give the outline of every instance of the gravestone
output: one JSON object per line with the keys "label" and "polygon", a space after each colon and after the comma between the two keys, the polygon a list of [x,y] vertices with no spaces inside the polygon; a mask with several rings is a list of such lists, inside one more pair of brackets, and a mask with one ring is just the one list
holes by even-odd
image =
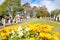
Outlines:
{"label": "gravestone", "polygon": [[16,15],[15,18],[16,23],[19,23],[20,21],[20,16],[18,15]]}
{"label": "gravestone", "polygon": [[2,18],[2,23],[4,28],[5,26],[5,25],[6,21],[5,23],[6,19],[4,18]]}
{"label": "gravestone", "polygon": [[3,26],[2,22],[0,20],[0,26]]}

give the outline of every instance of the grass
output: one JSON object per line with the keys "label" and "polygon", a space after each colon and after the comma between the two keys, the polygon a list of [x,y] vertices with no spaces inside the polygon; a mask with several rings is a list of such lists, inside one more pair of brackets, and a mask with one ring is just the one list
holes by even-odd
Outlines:
{"label": "grass", "polygon": [[[22,22],[22,23],[16,25],[26,26],[24,25],[29,24],[34,24],[38,23],[43,24],[47,24],[53,26],[54,26],[53,32],[54,31],[55,31],[59,32],[60,35],[60,24],[59,22],[51,21],[51,20],[39,19],[30,19],[30,20]],[[15,26],[14,24],[13,26]]]}
{"label": "grass", "polygon": [[34,20],[30,20],[26,22],[24,22],[20,24],[17,25],[25,26],[27,24],[34,24],[37,23],[50,25],[55,27],[54,28],[53,30],[59,32],[60,35],[60,23],[58,22],[53,21],[49,20],[41,19],[32,19]]}

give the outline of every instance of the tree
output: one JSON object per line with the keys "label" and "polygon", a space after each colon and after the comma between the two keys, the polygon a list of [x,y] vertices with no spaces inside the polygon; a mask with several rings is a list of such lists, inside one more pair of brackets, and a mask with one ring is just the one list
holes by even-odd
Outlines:
{"label": "tree", "polygon": [[16,12],[20,12],[23,13],[24,9],[23,6],[14,6],[13,9],[13,16],[14,16],[18,13]]}
{"label": "tree", "polygon": [[40,10],[43,17],[47,17],[50,16],[49,12],[48,12],[46,7],[45,6],[41,6],[43,7],[40,7]]}
{"label": "tree", "polygon": [[55,14],[56,17],[59,13],[60,15],[60,10],[56,9],[56,10],[51,11],[51,17],[54,17]]}
{"label": "tree", "polygon": [[[8,15],[8,11],[7,11],[7,8],[3,2],[2,5],[0,6],[0,16],[3,17],[5,14],[6,16]],[[4,18],[6,18],[5,16]],[[7,15],[6,15],[7,14]]]}
{"label": "tree", "polygon": [[[0,8],[0,15],[7,14],[7,13],[10,14],[8,12],[12,13],[12,11],[10,9],[12,8],[13,10],[14,6],[21,6],[21,0],[5,0],[0,6],[1,10]],[[14,14],[15,14],[15,13],[14,12]]]}
{"label": "tree", "polygon": [[[13,19],[19,10],[20,5],[21,7],[21,2],[20,4],[21,0],[9,0],[7,6],[8,4],[9,12],[13,15]],[[8,0],[6,0],[6,1],[7,1]]]}
{"label": "tree", "polygon": [[30,11],[29,9],[30,15],[30,17],[33,17],[33,9],[31,9]]}
{"label": "tree", "polygon": [[39,9],[37,11],[36,17],[39,18],[41,17],[41,13]]}
{"label": "tree", "polygon": [[[57,15],[59,15],[60,14],[60,10],[58,9],[51,11],[51,17],[54,17],[55,22],[56,20]],[[59,19],[58,20],[59,22]]]}

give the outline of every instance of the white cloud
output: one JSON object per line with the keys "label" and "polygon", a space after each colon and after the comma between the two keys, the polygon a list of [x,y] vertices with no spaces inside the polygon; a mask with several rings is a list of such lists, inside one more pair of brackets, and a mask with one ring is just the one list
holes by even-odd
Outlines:
{"label": "white cloud", "polygon": [[32,2],[31,6],[38,6],[36,7],[41,6],[45,5],[47,8],[49,12],[50,12],[50,11],[55,9],[55,5],[51,3],[53,2],[49,1],[44,0],[44,1],[39,2],[39,4],[35,3],[37,4],[33,4]]}
{"label": "white cloud", "polygon": [[39,3],[42,5],[45,5],[50,13],[51,10],[53,10],[57,7],[55,7],[55,3],[54,5],[51,1],[47,1],[45,0]]}
{"label": "white cloud", "polygon": [[[55,1],[47,0],[42,0],[44,1],[40,1],[38,5],[37,3],[36,6],[41,6],[39,5],[43,6],[41,5],[46,5],[47,8],[49,12],[55,9],[60,9],[60,0],[53,0]],[[34,5],[35,5],[35,4],[34,3]]]}
{"label": "white cloud", "polygon": [[47,8],[49,12],[55,9],[60,9],[60,0],[41,0],[43,1],[39,0],[34,0],[36,1],[31,3],[31,0],[25,1],[27,0],[24,1],[22,0],[24,4],[24,2],[28,2],[32,5],[30,6],[37,6],[37,7],[42,5],[46,5]]}
{"label": "white cloud", "polygon": [[36,6],[38,7],[40,5],[36,4],[31,4],[31,7]]}

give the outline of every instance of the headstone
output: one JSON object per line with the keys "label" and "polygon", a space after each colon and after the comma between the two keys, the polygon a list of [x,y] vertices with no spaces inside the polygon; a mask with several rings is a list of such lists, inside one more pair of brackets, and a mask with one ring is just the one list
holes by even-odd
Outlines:
{"label": "headstone", "polygon": [[27,16],[27,19],[30,19],[30,16]]}
{"label": "headstone", "polygon": [[11,23],[11,20],[9,18],[8,23]]}
{"label": "headstone", "polygon": [[3,26],[2,22],[0,20],[0,26]]}
{"label": "headstone", "polygon": [[59,15],[59,22],[60,20],[60,13]]}
{"label": "headstone", "polygon": [[19,23],[20,22],[20,18],[16,18],[16,23]]}
{"label": "headstone", "polygon": [[20,16],[18,15],[16,15],[15,20],[16,18],[16,23],[19,23],[20,21]]}
{"label": "headstone", "polygon": [[6,19],[2,18],[2,23],[4,28],[5,27],[5,23]]}
{"label": "headstone", "polygon": [[56,20],[57,22],[57,18],[56,16]]}
{"label": "headstone", "polygon": [[15,17],[13,20],[13,23],[15,23]]}

